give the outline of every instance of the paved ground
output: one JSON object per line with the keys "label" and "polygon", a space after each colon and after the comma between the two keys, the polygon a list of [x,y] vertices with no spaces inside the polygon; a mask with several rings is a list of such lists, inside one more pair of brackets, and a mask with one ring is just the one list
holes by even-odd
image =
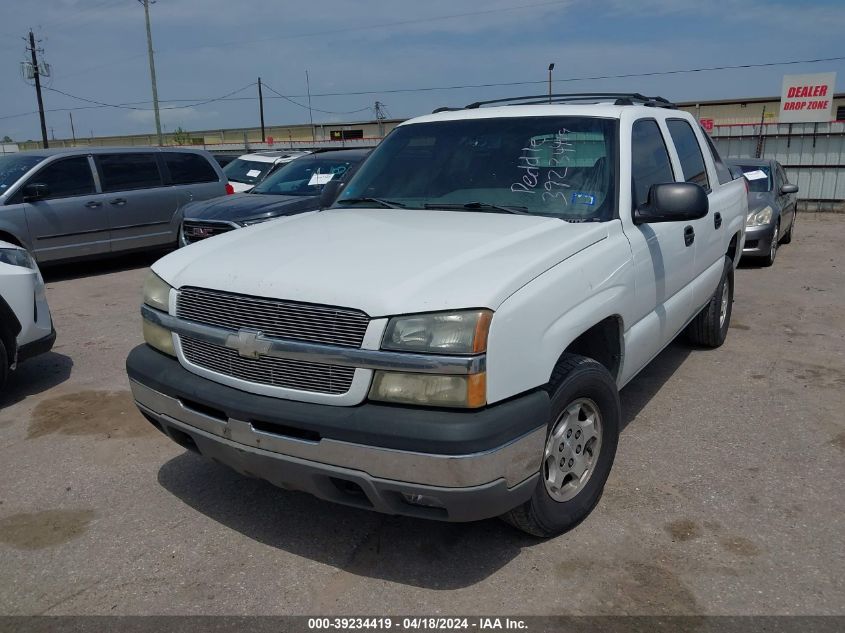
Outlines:
{"label": "paved ground", "polygon": [[743,267],[738,274],[733,327],[725,346],[717,351],[692,350],[676,342],[622,393],[626,425],[607,490],[597,510],[576,531],[546,542],[533,541],[495,520],[459,526],[384,516],[341,507],[244,478],[186,452],[153,430],[133,409],[122,365],[128,350],[140,341],[138,301],[148,257],[71,267],[48,273],[48,294],[60,335],[54,352],[23,366],[13,378],[0,414],[0,614],[324,614],[475,613],[526,614],[845,614],[845,494],[845,248],[845,216],[802,216],[795,243],[783,248],[773,269]]}

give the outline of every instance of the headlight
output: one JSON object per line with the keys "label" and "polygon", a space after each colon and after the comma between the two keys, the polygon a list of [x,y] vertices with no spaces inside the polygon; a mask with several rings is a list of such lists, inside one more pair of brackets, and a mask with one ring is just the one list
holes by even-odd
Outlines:
{"label": "headlight", "polygon": [[406,373],[383,371],[376,371],[369,395],[370,400],[384,401],[403,404],[443,407],[476,408],[483,406],[486,402],[486,373],[468,375],[445,375]]}
{"label": "headlight", "polygon": [[773,213],[772,207],[767,206],[757,211],[750,212],[747,217],[746,226],[749,227],[762,226],[770,223],[772,219]]}
{"label": "headlight", "polygon": [[171,356],[176,356],[173,340],[173,336],[170,330],[148,321],[144,318],[142,327],[145,342],[152,347],[162,352]]}
{"label": "headlight", "polygon": [[11,265],[28,268],[37,271],[38,269],[35,261],[29,253],[29,252],[23,249],[15,248],[0,248],[0,262]]}
{"label": "headlight", "polygon": [[268,221],[276,218],[276,216],[269,217],[261,218],[250,220],[242,221],[238,223],[245,227],[250,226]]}
{"label": "headlight", "polygon": [[386,350],[451,354],[472,354],[486,351],[487,337],[492,316],[492,312],[488,310],[468,310],[445,313],[437,313],[397,317],[392,318],[389,322],[384,335],[381,347]]}
{"label": "headlight", "polygon": [[165,282],[154,273],[151,272],[146,279],[143,288],[143,302],[149,306],[165,312],[169,311],[169,298],[171,286]]}

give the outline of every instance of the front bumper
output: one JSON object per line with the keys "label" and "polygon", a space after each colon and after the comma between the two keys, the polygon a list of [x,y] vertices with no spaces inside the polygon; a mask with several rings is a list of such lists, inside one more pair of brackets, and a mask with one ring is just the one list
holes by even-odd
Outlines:
{"label": "front bumper", "polygon": [[53,328],[50,334],[42,338],[19,347],[17,351],[17,362],[19,363],[41,354],[49,352],[52,348],[56,339],[56,332]]}
{"label": "front bumper", "polygon": [[245,474],[266,480],[280,487],[301,490],[327,500],[388,513],[452,521],[471,521],[497,516],[527,500],[534,490],[539,470],[549,412],[549,401],[546,392],[536,392],[478,411],[451,411],[413,408],[366,403],[353,408],[298,402],[246,393],[189,373],[175,360],[141,345],[126,360],[134,398],[144,416],[174,441]]}
{"label": "front bumper", "polygon": [[743,249],[743,256],[756,257],[763,257],[769,255],[772,241],[776,226],[774,222],[769,225],[758,226],[746,228],[746,234],[745,243]]}

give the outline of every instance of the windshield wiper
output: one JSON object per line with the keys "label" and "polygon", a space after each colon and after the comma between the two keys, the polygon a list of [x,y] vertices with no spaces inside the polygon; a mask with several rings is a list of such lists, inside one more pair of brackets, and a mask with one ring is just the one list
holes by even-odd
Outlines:
{"label": "windshield wiper", "polygon": [[394,209],[405,208],[408,206],[402,203],[385,199],[372,197],[360,197],[356,198],[339,199],[336,204],[374,203],[380,205],[385,208],[392,208]]}
{"label": "windshield wiper", "polygon": [[498,205],[482,202],[474,201],[473,202],[454,204],[450,203],[426,203],[423,208],[428,209],[459,210],[486,210],[495,211],[513,214],[528,214],[527,207],[521,206],[508,206]]}

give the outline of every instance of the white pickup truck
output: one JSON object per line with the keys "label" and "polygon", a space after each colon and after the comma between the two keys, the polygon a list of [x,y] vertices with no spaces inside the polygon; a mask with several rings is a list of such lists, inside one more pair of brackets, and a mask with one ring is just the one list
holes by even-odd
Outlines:
{"label": "white pickup truck", "polygon": [[614,460],[620,424],[619,390],[682,331],[698,345],[717,347],[724,341],[730,322],[735,266],[742,250],[747,206],[744,182],[734,179],[693,117],[660,98],[599,94],[479,103],[410,120],[397,127],[365,161],[331,208],[285,218],[197,243],[157,261],[145,286],[142,310],[145,344],[131,351],[126,367],[136,403],[150,422],[178,443],[246,474],[332,501],[383,512],[452,521],[467,521],[499,516],[533,535],[552,536],[574,527],[596,506]]}

